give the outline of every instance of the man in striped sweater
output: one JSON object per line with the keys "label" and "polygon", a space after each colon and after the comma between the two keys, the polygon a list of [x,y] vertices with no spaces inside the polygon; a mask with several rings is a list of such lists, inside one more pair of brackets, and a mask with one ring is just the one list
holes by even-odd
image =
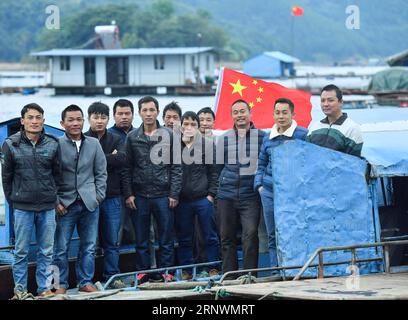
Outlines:
{"label": "man in striped sweater", "polygon": [[341,90],[336,86],[331,84],[324,87],[321,92],[321,108],[326,117],[321,121],[312,123],[309,127],[309,132],[306,141],[341,152],[360,157],[363,144],[363,141],[360,126],[349,118],[348,118],[347,114],[342,112],[343,99]]}

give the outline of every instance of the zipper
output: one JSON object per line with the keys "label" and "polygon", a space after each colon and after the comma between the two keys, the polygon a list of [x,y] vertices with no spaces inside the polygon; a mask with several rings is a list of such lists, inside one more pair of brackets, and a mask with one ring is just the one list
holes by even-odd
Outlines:
{"label": "zipper", "polygon": [[73,142],[74,144],[75,149],[76,153],[76,157],[75,174],[75,187],[76,191],[78,194],[79,195],[77,184],[77,177],[78,171],[77,173],[78,167],[79,159],[82,148],[84,141],[81,141],[81,146],[80,144],[79,152],[78,150],[76,142]]}
{"label": "zipper", "polygon": [[[36,181],[39,181],[38,171],[38,167],[36,151],[36,144],[34,144],[33,146],[32,144],[33,150],[34,168],[35,177]],[[36,193],[37,195],[36,200],[36,204],[39,205],[40,201],[40,197],[37,188]],[[38,144],[38,141],[37,142]]]}

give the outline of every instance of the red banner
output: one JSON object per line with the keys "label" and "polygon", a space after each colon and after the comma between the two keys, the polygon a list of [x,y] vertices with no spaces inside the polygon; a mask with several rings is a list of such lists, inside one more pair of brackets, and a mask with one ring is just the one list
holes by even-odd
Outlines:
{"label": "red banner", "polygon": [[297,6],[293,6],[292,9],[292,15],[295,16],[303,16],[304,9],[301,7]]}
{"label": "red banner", "polygon": [[295,120],[299,125],[307,128],[311,120],[311,112],[312,106],[310,100],[312,94],[300,90],[287,88],[281,85],[256,79],[239,72],[224,68],[220,76],[216,96],[216,114],[215,129],[222,130],[232,129],[233,125],[231,114],[231,106],[234,101],[241,99],[247,102],[251,108],[251,118],[256,127],[263,129],[272,127],[274,123],[273,112],[276,99],[281,98],[288,98],[295,104]]}

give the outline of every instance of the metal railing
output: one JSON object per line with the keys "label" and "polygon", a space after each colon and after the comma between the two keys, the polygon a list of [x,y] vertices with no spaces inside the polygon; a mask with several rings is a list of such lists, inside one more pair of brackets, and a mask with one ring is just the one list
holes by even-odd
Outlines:
{"label": "metal railing", "polygon": [[[318,278],[324,278],[324,266],[330,264],[324,264],[324,260],[323,253],[326,252],[346,250],[350,250],[352,255],[350,261],[345,263],[351,263],[352,266],[359,262],[362,262],[362,260],[358,260],[356,256],[356,250],[361,248],[382,247],[384,250],[382,258],[376,259],[384,261],[384,270],[386,273],[390,273],[390,263],[389,250],[390,246],[401,245],[408,245],[408,240],[402,240],[400,241],[391,241],[374,243],[366,244],[362,244],[347,246],[332,247],[322,248],[318,248],[305,264],[293,280],[295,281],[300,279],[300,278],[308,268],[312,267],[312,263],[318,256]],[[337,262],[333,264],[344,264],[344,262],[342,263]]]}
{"label": "metal railing", "polygon": [[[239,275],[247,274],[249,277],[248,281],[251,282],[251,277],[253,273],[271,271],[281,271],[297,269],[301,269],[297,275],[292,280],[299,280],[307,269],[312,268],[317,268],[317,278],[324,278],[324,266],[330,266],[346,264],[356,265],[358,263],[369,262],[384,261],[384,266],[385,272],[389,273],[390,271],[389,247],[395,245],[408,245],[408,240],[402,240],[400,241],[391,241],[367,244],[334,247],[318,248],[310,258],[304,265],[286,266],[276,267],[258,268],[248,269],[229,271],[223,274],[223,275],[219,281],[221,283],[225,281],[230,275],[241,274]],[[350,260],[333,262],[324,262],[323,256],[323,252],[334,251],[340,251],[342,250],[350,250],[352,255]],[[384,249],[384,253],[383,257],[373,258],[357,259],[356,249],[378,247],[383,245]],[[278,278],[282,278],[282,280],[287,280],[284,271],[282,276],[278,273],[272,274]],[[318,256],[318,263],[312,263]]]}
{"label": "metal railing", "polygon": [[108,280],[103,286],[103,290],[108,289],[110,285],[113,281],[121,278],[125,278],[134,277],[134,283],[133,287],[137,287],[139,282],[138,277],[139,274],[147,274],[164,273],[165,275],[164,282],[168,282],[168,276],[169,272],[175,270],[192,269],[192,279],[196,279],[197,275],[197,268],[202,267],[214,265],[220,265],[223,261],[214,261],[212,262],[202,263],[186,265],[177,266],[152,269],[131,272],[125,273],[121,273],[111,276]]}

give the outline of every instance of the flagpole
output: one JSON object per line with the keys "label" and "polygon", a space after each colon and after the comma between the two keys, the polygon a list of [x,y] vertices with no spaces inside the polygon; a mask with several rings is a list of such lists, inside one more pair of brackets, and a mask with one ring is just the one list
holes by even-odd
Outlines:
{"label": "flagpole", "polygon": [[295,17],[291,12],[291,18],[292,16],[291,21],[291,55],[294,56],[295,56],[294,53],[294,23]]}

